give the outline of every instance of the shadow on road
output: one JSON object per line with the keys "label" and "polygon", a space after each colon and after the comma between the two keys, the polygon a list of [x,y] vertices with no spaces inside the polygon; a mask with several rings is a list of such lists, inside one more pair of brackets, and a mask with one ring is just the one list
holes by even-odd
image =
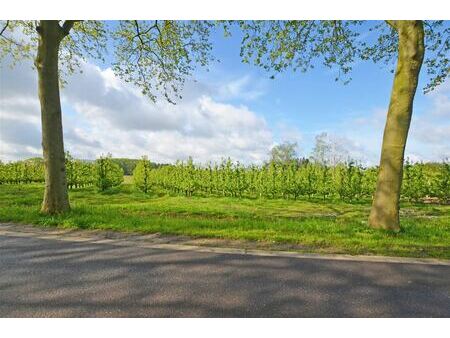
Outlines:
{"label": "shadow on road", "polygon": [[0,316],[5,317],[106,317],[301,317],[450,317],[449,281],[450,277],[450,267],[444,266],[336,261],[176,251],[30,238],[0,236]]}

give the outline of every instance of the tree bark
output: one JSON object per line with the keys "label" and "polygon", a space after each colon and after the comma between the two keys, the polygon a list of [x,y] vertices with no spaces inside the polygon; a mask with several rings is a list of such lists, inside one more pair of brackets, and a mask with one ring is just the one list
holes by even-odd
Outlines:
{"label": "tree bark", "polygon": [[59,76],[58,69],[59,49],[60,43],[66,34],[57,21],[52,21],[42,20],[38,28],[39,38],[38,51],[35,63],[38,73],[38,90],[41,109],[42,133],[42,144],[45,169],[45,189],[41,212],[51,214],[62,213],[70,210],[67,187],[66,176],[61,107],[59,88]]}
{"label": "tree bark", "polygon": [[419,74],[424,55],[424,34],[422,21],[390,21],[389,24],[398,32],[398,59],[383,138],[380,163],[376,189],[369,219],[369,225],[374,228],[379,228],[396,231],[400,230],[399,209],[399,204],[403,172],[404,153],[413,109],[413,102],[418,82]]}

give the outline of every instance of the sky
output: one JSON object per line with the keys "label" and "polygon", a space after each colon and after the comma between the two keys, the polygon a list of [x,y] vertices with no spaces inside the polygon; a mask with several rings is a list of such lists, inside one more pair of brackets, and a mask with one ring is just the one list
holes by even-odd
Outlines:
{"label": "sky", "polygon": [[[92,159],[109,152],[115,157],[138,158],[146,154],[152,161],[167,163],[192,156],[196,162],[218,161],[226,156],[244,163],[260,163],[267,160],[270,149],[275,145],[285,141],[298,143],[298,156],[310,157],[316,135],[325,132],[345,145],[351,157],[367,165],[378,164],[381,142],[393,78],[392,74],[386,66],[369,62],[359,62],[353,66],[351,83],[335,82],[333,71],[320,66],[305,74],[289,70],[270,79],[271,74],[252,65],[242,63],[239,54],[239,33],[228,39],[216,32],[212,38],[215,56],[221,61],[210,65],[209,71],[198,70],[185,83],[182,100],[175,105],[162,101],[152,102],[131,85],[122,81],[114,75],[109,63],[83,62],[82,73],[73,74],[68,80],[68,84],[61,90],[65,147],[75,158]],[[2,65],[0,76],[0,160],[6,161],[42,156],[40,141],[40,116],[37,92],[37,75],[30,62],[23,62],[12,68]],[[450,156],[450,85],[448,81],[429,94],[422,93],[426,78],[422,74],[414,105],[414,112],[405,155],[414,161],[439,161]]]}

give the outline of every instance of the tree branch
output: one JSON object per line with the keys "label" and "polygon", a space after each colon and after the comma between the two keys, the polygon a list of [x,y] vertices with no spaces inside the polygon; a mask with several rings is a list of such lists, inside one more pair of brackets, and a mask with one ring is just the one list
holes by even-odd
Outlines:
{"label": "tree branch", "polygon": [[398,28],[398,21],[396,20],[385,20],[386,23],[394,29],[397,30]]}
{"label": "tree branch", "polygon": [[62,30],[64,35],[68,35],[73,27],[75,23],[80,21],[82,20],[65,20],[64,24],[63,22]]}
{"label": "tree branch", "polygon": [[142,39],[140,30],[139,25],[137,20],[134,20],[135,27],[136,29],[136,33],[135,37],[139,37],[138,38],[143,46],[144,44],[143,39]]}
{"label": "tree branch", "polygon": [[4,32],[7,28],[9,24],[9,20],[6,20],[6,24],[5,25],[0,32],[0,36],[2,36]]}
{"label": "tree branch", "polygon": [[10,43],[16,45],[18,47],[22,47],[24,46],[11,38],[3,35],[3,34],[6,30],[8,27],[10,23],[10,20],[6,20],[5,26],[1,29],[0,33],[0,37],[4,39]]}

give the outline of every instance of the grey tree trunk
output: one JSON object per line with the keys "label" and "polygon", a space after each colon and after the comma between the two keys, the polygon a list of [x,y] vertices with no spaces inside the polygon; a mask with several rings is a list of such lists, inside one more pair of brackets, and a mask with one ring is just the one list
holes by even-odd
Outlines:
{"label": "grey tree trunk", "polygon": [[45,191],[41,211],[49,214],[62,213],[70,209],[66,179],[64,146],[63,141],[63,134],[59,85],[58,61],[60,41],[64,38],[65,34],[57,21],[50,21],[42,20],[38,28],[39,38],[38,52],[35,62],[38,73],[38,90],[41,109],[42,133],[42,141],[43,155],[45,167]]}
{"label": "grey tree trunk", "polygon": [[398,59],[384,133],[382,147],[380,165],[377,182],[376,190],[369,218],[370,227],[397,231],[400,229],[399,210],[399,204],[403,172],[404,153],[411,120],[414,98],[418,82],[419,74],[424,55],[424,34],[422,21],[390,21],[389,24],[398,32]]}

